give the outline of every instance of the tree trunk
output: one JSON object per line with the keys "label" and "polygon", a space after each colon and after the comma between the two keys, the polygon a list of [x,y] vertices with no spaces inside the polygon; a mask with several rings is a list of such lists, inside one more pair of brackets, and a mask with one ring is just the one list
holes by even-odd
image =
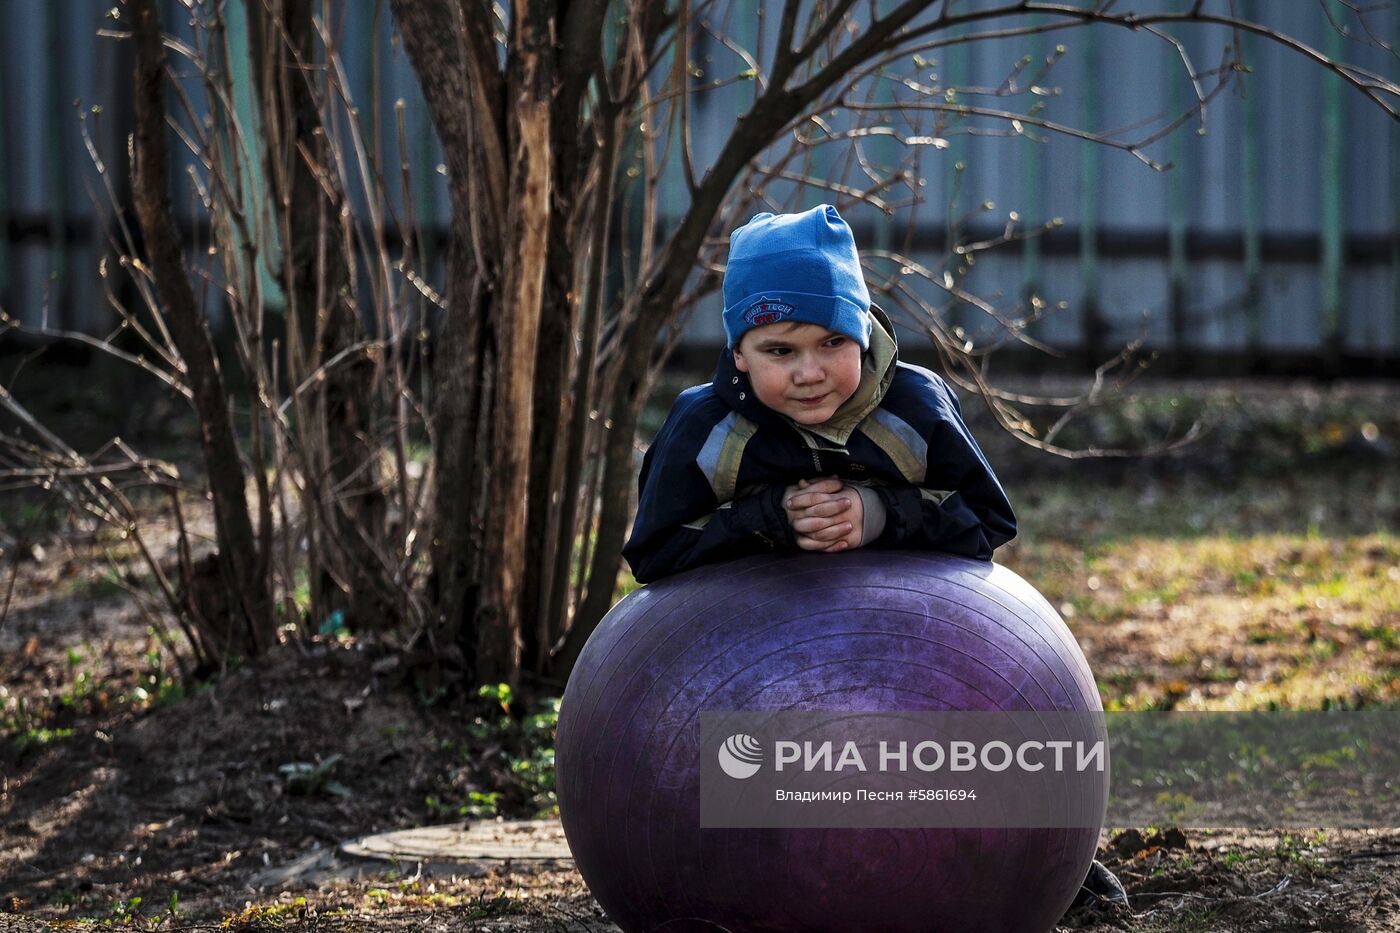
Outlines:
{"label": "tree trunk", "polygon": [[566,439],[563,429],[575,404],[587,403],[569,395],[569,369],[575,358],[573,351],[578,299],[572,289],[573,255],[567,221],[572,205],[568,201],[575,180],[556,144],[552,203],[549,218],[549,250],[546,258],[531,410],[535,413],[531,443],[532,455],[529,473],[529,501],[536,505],[529,510],[525,564],[537,576],[538,584],[526,588],[522,605],[523,663],[533,671],[541,671],[547,659],[553,627],[547,606],[557,585],[555,555],[560,540],[566,500],[573,496],[565,484],[577,481],[565,475]]}
{"label": "tree trunk", "polygon": [[438,527],[432,542],[441,636],[459,645],[477,681],[517,683],[524,646],[523,617],[535,426],[535,377],[544,304],[553,190],[552,95],[555,72],[550,9],[517,1],[512,14],[508,59],[504,75],[498,70],[490,27],[481,10],[420,0],[393,0],[394,11],[444,145],[454,212],[447,313],[434,362]]}
{"label": "tree trunk", "polygon": [[[575,0],[553,24],[560,34],[550,127],[553,170],[549,241],[533,405],[536,414],[530,484],[530,502],[526,565],[537,575],[538,585],[527,586],[523,608],[525,648],[524,661],[535,674],[544,674],[550,665],[549,651],[562,633],[568,610],[566,597],[571,588],[581,470],[581,449],[576,457],[574,438],[587,426],[578,424],[592,406],[590,379],[594,365],[590,325],[578,326],[586,290],[579,285],[576,260],[587,257],[597,242],[584,235],[579,225],[592,213],[608,214],[607,186],[612,168],[605,154],[613,143],[607,127],[603,130],[601,153],[591,146],[593,131],[581,117],[580,102],[597,63],[597,40],[602,28],[608,0]],[[580,188],[585,174],[596,158],[603,172],[590,195],[592,210],[580,209]]]}
{"label": "tree trunk", "polygon": [[[478,675],[484,680],[517,681],[523,648],[522,611],[526,567],[535,370],[549,243],[552,177],[551,114],[554,54],[550,26],[551,6],[517,0],[513,7],[510,57],[507,65],[509,181],[504,246],[503,288],[494,319],[497,353],[495,429],[488,486],[481,607],[478,622]],[[534,504],[538,508],[550,508],[548,501]]]}
{"label": "tree trunk", "polygon": [[266,569],[268,556],[257,549],[248,508],[241,456],[229,411],[230,404],[206,322],[200,313],[183,264],[180,235],[170,200],[164,83],[166,70],[162,31],[154,0],[128,0],[127,9],[132,17],[137,49],[134,82],[134,137],[133,196],[153,274],[172,339],[184,362],[200,427],[200,443],[214,505],[219,570],[228,592],[235,596],[225,637],[215,643],[226,657],[256,655],[275,641]]}

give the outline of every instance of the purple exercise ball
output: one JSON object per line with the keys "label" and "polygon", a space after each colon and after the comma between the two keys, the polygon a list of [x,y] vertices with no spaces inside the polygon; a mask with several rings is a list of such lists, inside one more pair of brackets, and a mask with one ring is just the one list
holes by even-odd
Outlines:
{"label": "purple exercise ball", "polygon": [[[872,931],[1039,933],[1050,930],[1072,901],[1093,857],[1099,832],[1091,828],[985,829],[700,829],[699,713],[740,710],[945,711],[1101,711],[1089,665],[1064,622],[1034,587],[1005,567],[933,553],[862,550],[840,555],[790,554],[748,558],[696,569],[639,589],[617,604],[590,637],[571,675],[560,709],[556,748],[557,791],[563,826],[579,871],[607,915],[627,933],[690,931],[841,933]],[[1091,779],[1085,793],[1106,794],[1106,774]]]}

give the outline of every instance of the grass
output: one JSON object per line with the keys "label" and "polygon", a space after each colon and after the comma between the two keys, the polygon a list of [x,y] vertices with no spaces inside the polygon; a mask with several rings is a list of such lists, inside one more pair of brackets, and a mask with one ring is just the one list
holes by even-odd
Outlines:
{"label": "grass", "polygon": [[103,602],[125,598],[128,593],[128,586],[141,586],[140,579],[134,584],[130,584],[121,577],[116,570],[107,569],[95,575],[78,577],[72,585],[73,595],[82,600],[92,602]]}
{"label": "grass", "polygon": [[95,647],[90,645],[68,648],[62,687],[45,687],[36,695],[29,691],[12,690],[10,686],[0,684],[0,744],[10,742],[18,758],[73,736],[75,732],[67,723],[82,717],[100,717],[121,709],[146,710],[183,699],[186,693],[160,648],[152,648],[142,656],[140,669],[127,676],[114,676]]}
{"label": "grass", "polygon": [[1400,484],[1384,466],[1340,476],[1248,477],[1223,487],[1199,476],[1096,488],[1065,479],[1047,481],[1019,496],[1022,537],[998,553],[998,558],[1026,577],[1058,608],[1083,645],[1096,672],[1104,704],[1113,709],[1194,709],[1329,708],[1400,705]]}
{"label": "grass", "polygon": [[1143,933],[1212,933],[1225,928],[1221,907],[1212,905],[1188,906],[1176,911],[1151,917],[1135,928]]}

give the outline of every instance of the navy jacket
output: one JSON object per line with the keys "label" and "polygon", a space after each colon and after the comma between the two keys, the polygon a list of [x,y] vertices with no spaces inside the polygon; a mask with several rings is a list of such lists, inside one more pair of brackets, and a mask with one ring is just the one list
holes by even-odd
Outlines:
{"label": "navy jacket", "polygon": [[990,561],[993,549],[1015,537],[1017,523],[1005,493],[963,421],[958,401],[942,378],[923,368],[898,362],[892,326],[877,307],[870,349],[864,356],[862,380],[855,394],[823,425],[804,428],[760,403],[728,350],[723,351],[712,382],[683,391],[645,455],[639,479],[640,495],[637,517],[623,553],[638,581],[645,583],[704,564],[760,553],[798,549],[782,504],[783,490],[800,480],[832,475],[873,488],[887,509],[886,526],[878,540],[862,546],[937,550]]}

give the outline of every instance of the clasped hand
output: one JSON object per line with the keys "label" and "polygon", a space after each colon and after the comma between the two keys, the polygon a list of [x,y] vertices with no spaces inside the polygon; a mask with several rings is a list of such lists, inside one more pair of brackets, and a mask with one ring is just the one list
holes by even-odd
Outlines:
{"label": "clasped hand", "polygon": [[863,507],[860,495],[835,476],[800,481],[784,490],[784,506],[790,524],[796,534],[796,542],[802,550],[836,552],[859,547],[862,543]]}

